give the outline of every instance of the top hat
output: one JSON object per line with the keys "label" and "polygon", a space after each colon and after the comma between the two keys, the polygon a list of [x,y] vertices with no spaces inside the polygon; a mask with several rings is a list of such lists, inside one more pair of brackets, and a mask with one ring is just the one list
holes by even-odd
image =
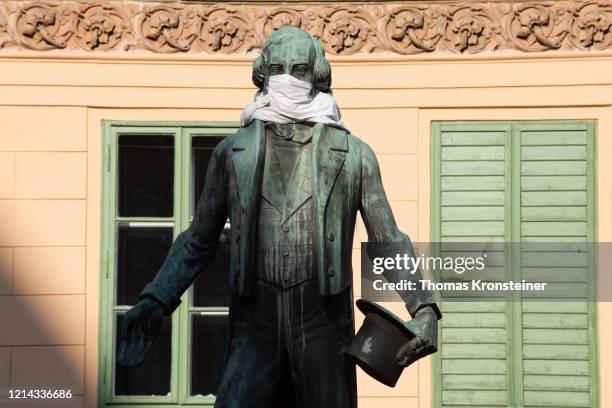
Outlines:
{"label": "top hat", "polygon": [[371,301],[360,299],[356,303],[357,307],[365,316],[364,323],[356,334],[349,348],[345,354],[365,371],[369,375],[378,381],[390,387],[395,386],[405,366],[400,365],[397,361],[396,355],[400,348],[416,336],[406,328],[403,321],[385,308]]}

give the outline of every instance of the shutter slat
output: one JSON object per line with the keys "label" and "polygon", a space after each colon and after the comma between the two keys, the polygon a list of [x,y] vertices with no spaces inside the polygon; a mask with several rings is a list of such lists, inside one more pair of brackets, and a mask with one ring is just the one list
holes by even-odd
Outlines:
{"label": "shutter slat", "polygon": [[534,345],[528,344],[523,346],[523,356],[527,359],[535,359],[566,360],[572,359],[581,360],[587,360],[589,355],[588,345]]}
{"label": "shutter slat", "polygon": [[527,302],[522,305],[523,312],[544,313],[588,313],[587,305],[582,302]]}
{"label": "shutter slat", "polygon": [[584,131],[569,131],[565,130],[563,131],[547,131],[537,132],[523,131],[521,135],[521,143],[523,146],[532,145],[585,145],[587,142],[587,133]]}
{"label": "shutter slat", "polygon": [[467,375],[463,374],[459,375],[449,374],[442,375],[442,385],[444,389],[449,390],[506,390],[506,375],[478,375],[480,374],[472,375]]}
{"label": "shutter slat", "polygon": [[523,221],[557,221],[561,222],[574,221],[580,221],[585,222],[587,217],[585,206],[567,207],[560,206],[556,207],[546,206],[537,207],[536,205],[531,207],[523,207],[521,219]]}
{"label": "shutter slat", "polygon": [[524,396],[525,407],[553,407],[557,408],[568,407],[590,407],[590,401],[589,403],[590,394],[587,392],[572,392],[550,391],[525,391]]}
{"label": "shutter slat", "polygon": [[497,313],[480,313],[476,314],[466,313],[455,313],[449,312],[445,314],[445,318],[441,322],[443,327],[453,327],[492,328],[504,328],[506,324],[505,314]]}
{"label": "shutter slat", "polygon": [[525,390],[550,391],[558,390],[562,389],[568,391],[588,391],[590,382],[588,376],[579,376],[573,375],[561,376],[539,375],[525,375]]}
{"label": "shutter slat", "polygon": [[441,152],[442,160],[464,161],[479,161],[483,160],[487,161],[496,160],[503,160],[504,156],[504,146],[479,146],[475,148],[471,148],[462,146],[458,147],[443,146]]}
{"label": "shutter slat", "polygon": [[572,329],[587,328],[587,314],[553,314],[549,313],[545,314],[531,313],[523,313],[523,328],[570,328]]}
{"label": "shutter slat", "polygon": [[504,175],[505,173],[504,161],[476,161],[472,162],[458,161],[443,161],[441,164],[441,175],[444,176],[448,175],[467,176],[473,175],[478,176],[487,176]]}
{"label": "shutter slat", "polygon": [[587,203],[586,191],[540,191],[536,192],[531,191],[521,193],[521,205],[526,206],[585,206]]}
{"label": "shutter slat", "polygon": [[443,235],[461,236],[464,235],[489,235],[502,234],[504,230],[504,221],[470,221],[466,222],[458,221],[445,221],[441,223],[441,230]]}
{"label": "shutter slat", "polygon": [[472,391],[448,390],[450,391],[442,390],[442,403],[449,406],[482,406],[491,407],[496,406],[507,407],[507,395],[506,391]]}
{"label": "shutter slat", "polygon": [[441,196],[441,202],[443,206],[451,206],[473,205],[477,206],[488,205],[503,205],[505,196],[504,192],[496,191],[485,191],[483,192],[443,192]]}
{"label": "shutter slat", "polygon": [[444,176],[441,180],[441,186],[444,191],[503,191],[505,187],[503,176]]}
{"label": "shutter slat", "polygon": [[507,353],[506,344],[489,344],[485,347],[475,344],[462,344],[446,343],[442,349],[442,357],[446,358],[481,359],[504,359]]}
{"label": "shutter slat", "polygon": [[504,221],[504,206],[478,206],[462,207],[450,206],[441,208],[441,221]]}
{"label": "shutter slat", "polygon": [[521,176],[551,176],[549,175],[559,176],[570,175],[568,176],[579,175],[586,175],[586,163],[583,161],[568,161],[564,162],[546,161],[527,161],[521,163]]}
{"label": "shutter slat", "polygon": [[525,374],[554,375],[589,375],[589,366],[588,361],[560,360],[544,360],[540,359],[536,360],[525,359],[523,363],[523,369]]}
{"label": "shutter slat", "polygon": [[465,146],[474,145],[480,146],[481,145],[499,145],[503,146],[505,143],[505,132],[488,132],[484,131],[470,132],[456,132],[453,131],[449,132],[443,132],[441,136],[441,146],[456,146],[461,145]]}
{"label": "shutter slat", "polygon": [[587,253],[542,251],[543,252],[528,252],[526,251],[522,253],[521,265],[527,267],[579,267],[586,268],[588,261],[588,257]]}
{"label": "shutter slat", "polygon": [[532,160],[586,160],[587,152],[586,146],[523,146],[521,150],[521,159],[525,161]]}
{"label": "shutter slat", "polygon": [[555,190],[561,191],[582,190],[586,190],[587,186],[587,180],[586,176],[523,176],[521,179],[521,191],[528,191]]}
{"label": "shutter slat", "polygon": [[442,342],[457,343],[497,343],[506,344],[506,329],[494,329],[485,328],[487,329],[471,328],[446,328],[442,330]]}
{"label": "shutter slat", "polygon": [[586,330],[574,329],[523,329],[523,342],[526,344],[548,344],[552,345],[557,344],[572,344],[576,345],[583,344],[588,344],[588,334]]}
{"label": "shutter slat", "polygon": [[505,374],[507,367],[505,359],[462,359],[451,358],[447,359],[444,359],[442,363],[442,374]]}
{"label": "shutter slat", "polygon": [[444,303],[444,308],[446,312],[455,312],[478,313],[501,312],[505,312],[506,306],[503,302],[474,302],[465,301],[461,302],[450,302]]}
{"label": "shutter slat", "polygon": [[587,269],[585,268],[570,267],[566,268],[555,268],[547,267],[543,268],[523,267],[523,277],[528,281],[537,281],[539,280],[545,282],[565,282],[569,283],[576,282],[587,282]]}

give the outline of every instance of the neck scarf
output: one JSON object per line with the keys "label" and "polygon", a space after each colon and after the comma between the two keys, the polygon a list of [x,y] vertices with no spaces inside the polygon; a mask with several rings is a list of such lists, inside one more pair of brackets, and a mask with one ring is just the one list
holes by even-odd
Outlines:
{"label": "neck scarf", "polygon": [[319,92],[312,96],[312,84],[298,79],[288,74],[270,76],[265,92],[259,91],[255,96],[254,101],[245,107],[240,117],[242,126],[246,126],[255,119],[271,122],[282,123],[317,122],[333,125],[338,127],[345,128],[341,120],[341,113],[335,100],[329,93]]}

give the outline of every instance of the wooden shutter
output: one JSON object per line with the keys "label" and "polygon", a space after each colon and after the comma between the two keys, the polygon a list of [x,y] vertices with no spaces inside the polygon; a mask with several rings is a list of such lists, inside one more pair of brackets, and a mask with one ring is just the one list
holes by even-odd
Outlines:
{"label": "wooden shutter", "polygon": [[[571,252],[577,244],[594,241],[593,220],[593,126],[591,122],[503,122],[433,123],[432,165],[432,239],[441,243],[479,241],[534,242],[567,242]],[[596,361],[594,305],[585,301],[567,302],[522,302],[515,294],[515,302],[444,302],[440,352],[434,358],[434,406],[541,407],[597,407]],[[557,267],[552,267],[545,251],[537,252],[533,247],[517,248],[504,254],[507,279],[538,279],[554,283],[559,289],[586,296],[592,285],[592,261],[588,252],[560,254]],[[564,269],[570,258],[572,268]]]}
{"label": "wooden shutter", "polygon": [[[595,375],[596,364],[594,340],[589,331],[594,325],[594,316],[587,300],[591,279],[591,248],[585,244],[594,241],[593,220],[594,199],[592,167],[593,153],[593,133],[591,124],[583,122],[565,123],[541,123],[519,124],[514,126],[514,142],[520,144],[520,158],[515,159],[520,165],[520,183],[513,189],[520,192],[520,222],[513,220],[521,242],[556,242],[551,245],[526,244],[520,254],[522,278],[536,281],[540,280],[549,282],[550,289],[567,299],[570,295],[578,301],[546,302],[525,301],[518,305],[522,326],[522,359],[523,403],[525,407],[593,407],[597,406]],[[556,243],[567,242],[567,246]]]}
{"label": "wooden shutter", "polygon": [[[439,192],[439,205],[433,208],[433,220],[434,240],[442,243],[463,242],[503,242],[509,238],[505,223],[506,214],[509,210],[509,192],[506,186],[509,179],[509,153],[510,126],[503,124],[442,124],[434,126],[434,163],[433,179],[434,189]],[[483,302],[462,302],[443,302],[441,306],[444,314],[440,330],[441,349],[436,360],[439,376],[436,386],[438,406],[473,406],[508,407],[511,380],[508,356],[509,321],[508,316],[508,303],[503,301]]]}

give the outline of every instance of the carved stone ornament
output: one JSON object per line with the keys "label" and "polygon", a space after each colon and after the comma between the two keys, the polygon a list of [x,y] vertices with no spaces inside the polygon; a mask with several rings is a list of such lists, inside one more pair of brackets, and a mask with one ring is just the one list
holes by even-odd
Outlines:
{"label": "carved stone ornament", "polygon": [[53,5],[42,3],[33,3],[19,9],[15,24],[16,26],[16,39],[14,40],[26,48],[38,50],[62,49],[67,47],[68,41],[74,33],[74,22],[78,15],[74,9],[74,4],[70,4],[54,3]]}
{"label": "carved stone ornament", "polygon": [[145,48],[151,51],[160,53],[185,52],[189,51],[191,46],[198,34],[199,28],[201,25],[201,20],[194,9],[186,10],[182,8],[166,6],[152,6],[143,8],[136,18],[135,31],[138,39],[136,43],[127,44],[126,49],[137,48]]}
{"label": "carved stone ornament", "polygon": [[0,10],[0,49],[6,45],[7,41],[9,41],[7,29],[7,22],[6,17],[2,12],[2,10]]}
{"label": "carved stone ornament", "polygon": [[176,1],[159,3],[122,0],[37,0],[31,1],[8,0],[0,2],[0,50],[20,48],[38,51],[67,50],[123,53],[138,49],[156,53],[245,54],[257,52],[269,34],[282,27],[291,26],[305,29],[322,42],[327,52],[334,55],[371,54],[470,54],[503,52],[549,52],[563,50],[599,51],[612,49],[612,0],[568,1],[437,3],[410,2],[404,3],[286,3],[276,6],[260,4],[187,4]]}
{"label": "carved stone ornament", "polygon": [[234,53],[244,47],[244,51],[248,51],[255,47],[251,22],[246,13],[238,9],[220,7],[210,10],[205,14],[203,27],[199,38],[203,50],[209,53]]}
{"label": "carved stone ornament", "polygon": [[115,48],[123,38],[124,35],[129,34],[129,19],[121,9],[115,5],[95,4],[90,6],[86,6],[79,12],[76,30],[76,43],[82,48],[86,50],[109,50]]}
{"label": "carved stone ornament", "polygon": [[557,5],[545,6],[536,4],[521,4],[514,7],[512,16],[509,20],[508,31],[517,48],[523,51],[544,51],[554,49],[559,49],[563,46],[563,41],[569,32],[570,19],[572,14],[571,9]]}
{"label": "carved stone ornament", "polygon": [[280,28],[287,27],[298,27],[296,28],[304,27],[305,18],[303,16],[303,11],[286,7],[273,9],[269,12],[263,22],[263,31],[264,37],[259,41],[264,41],[272,32]]}
{"label": "carved stone ornament", "polygon": [[608,7],[596,2],[588,2],[575,10],[570,37],[573,44],[576,48],[601,50],[610,48],[612,45],[612,7]]}
{"label": "carved stone ornament", "polygon": [[493,51],[503,44],[503,40],[500,35],[500,30],[495,21],[497,21],[494,15],[490,15],[485,12],[482,7],[476,6],[459,6],[448,15],[444,40],[446,45],[449,50],[460,53],[475,53],[480,52],[486,49]]}
{"label": "carved stone ornament", "polygon": [[318,20],[317,28],[313,34],[322,42],[328,52],[335,54],[341,54],[348,55],[356,53],[362,50],[366,45],[373,34],[374,19],[369,14],[358,8],[351,9],[335,8],[323,12],[322,18]]}
{"label": "carved stone ornament", "polygon": [[410,54],[435,51],[438,44],[444,33],[444,18],[433,10],[429,10],[424,7],[400,6],[392,11],[385,26],[386,28],[387,42],[395,52],[402,54]]}

